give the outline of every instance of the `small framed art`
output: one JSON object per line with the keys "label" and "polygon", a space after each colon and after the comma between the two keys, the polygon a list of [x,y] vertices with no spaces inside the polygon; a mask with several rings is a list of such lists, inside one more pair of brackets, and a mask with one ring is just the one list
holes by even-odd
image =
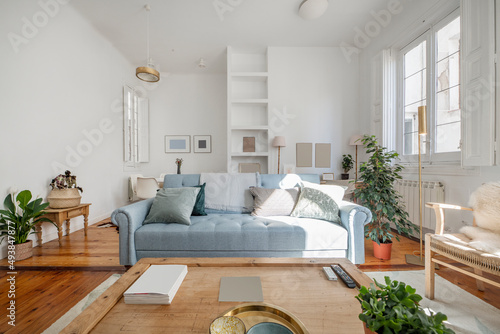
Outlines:
{"label": "small framed art", "polygon": [[188,135],[177,135],[173,136],[167,135],[165,137],[165,153],[190,153],[191,147],[190,140],[190,136]]}
{"label": "small framed art", "polygon": [[194,153],[210,153],[212,152],[211,141],[211,135],[195,135],[194,137],[193,135],[194,149]]}

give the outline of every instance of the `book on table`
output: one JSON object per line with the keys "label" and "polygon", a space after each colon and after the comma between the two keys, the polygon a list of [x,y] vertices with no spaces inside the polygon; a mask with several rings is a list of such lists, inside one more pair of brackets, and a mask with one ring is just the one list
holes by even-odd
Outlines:
{"label": "book on table", "polygon": [[188,271],[186,265],[151,265],[130,287],[124,294],[124,300],[126,304],[170,304],[175,296]]}

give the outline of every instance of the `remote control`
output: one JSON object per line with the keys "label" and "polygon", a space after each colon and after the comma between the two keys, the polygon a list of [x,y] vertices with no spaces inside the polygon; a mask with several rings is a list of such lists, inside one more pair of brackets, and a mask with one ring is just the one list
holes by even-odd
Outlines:
{"label": "remote control", "polygon": [[336,273],[349,288],[355,288],[356,286],[355,282],[352,279],[339,265],[331,265],[331,267],[335,273]]}
{"label": "remote control", "polygon": [[328,280],[330,280],[337,281],[337,277],[333,271],[330,267],[323,267],[323,270]]}

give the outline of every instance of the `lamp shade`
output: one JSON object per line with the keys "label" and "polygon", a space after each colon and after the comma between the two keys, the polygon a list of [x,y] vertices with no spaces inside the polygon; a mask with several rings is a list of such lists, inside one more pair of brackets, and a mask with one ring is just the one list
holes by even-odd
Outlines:
{"label": "lamp shade", "polygon": [[285,137],[283,136],[275,136],[272,142],[272,146],[275,147],[285,147],[286,145]]}
{"label": "lamp shade", "polygon": [[324,14],[328,6],[328,0],[307,0],[303,1],[299,8],[299,15],[304,19],[311,20],[309,19],[314,19],[318,18]]}
{"label": "lamp shade", "polygon": [[350,139],[349,145],[355,146],[360,145],[362,145],[362,141],[363,137],[362,135],[353,135]]}

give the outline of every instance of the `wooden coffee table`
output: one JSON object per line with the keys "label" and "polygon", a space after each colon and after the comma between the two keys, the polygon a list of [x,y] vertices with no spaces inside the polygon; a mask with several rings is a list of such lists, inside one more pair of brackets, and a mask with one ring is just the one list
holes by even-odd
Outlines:
{"label": "wooden coffee table", "polygon": [[[373,281],[346,259],[270,258],[170,258],[166,259],[144,258],[131,268],[114,284],[60,333],[123,333],[200,333],[207,334],[211,322],[225,311],[242,303],[218,301],[220,278],[226,276],[260,276],[263,290],[264,302],[284,308],[298,318],[310,333],[363,333],[363,324],[358,318],[361,308],[355,297],[358,293],[358,289],[348,289],[341,280],[328,282],[321,267],[337,263],[360,285],[368,286]],[[122,297],[124,292],[149,266],[163,264],[188,264],[188,272],[171,305],[137,305],[125,304]]]}

